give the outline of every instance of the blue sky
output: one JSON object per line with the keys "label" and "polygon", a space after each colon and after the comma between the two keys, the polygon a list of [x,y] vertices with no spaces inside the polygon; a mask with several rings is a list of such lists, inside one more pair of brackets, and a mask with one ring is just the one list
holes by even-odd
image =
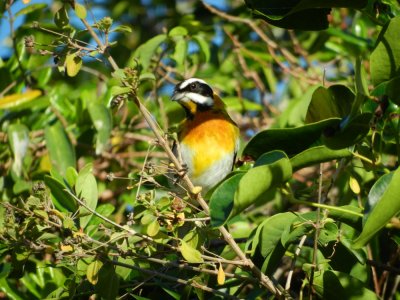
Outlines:
{"label": "blue sky", "polygon": [[[7,58],[12,52],[10,36],[10,29],[8,17],[9,17],[7,11],[0,20],[0,58]],[[206,0],[206,2],[223,10],[226,9],[227,0]],[[20,0],[16,0],[11,7],[11,11],[14,16],[18,11],[27,6]],[[15,18],[14,23],[14,28],[20,27],[22,23],[23,24],[25,16],[22,15]],[[96,10],[93,12],[96,18],[101,18],[106,15],[106,12],[101,10],[97,11]],[[52,1],[50,0],[31,0],[29,4],[46,3],[50,5]],[[142,0],[144,3],[151,2],[151,0]],[[74,19],[70,21],[75,25]],[[97,1],[101,2],[101,0],[97,0]]]}

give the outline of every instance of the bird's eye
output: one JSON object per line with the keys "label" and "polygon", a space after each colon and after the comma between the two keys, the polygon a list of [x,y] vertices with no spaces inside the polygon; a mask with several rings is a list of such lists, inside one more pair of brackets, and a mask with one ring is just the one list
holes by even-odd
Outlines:
{"label": "bird's eye", "polygon": [[196,83],[192,83],[191,82],[190,87],[192,90],[196,89],[197,85]]}

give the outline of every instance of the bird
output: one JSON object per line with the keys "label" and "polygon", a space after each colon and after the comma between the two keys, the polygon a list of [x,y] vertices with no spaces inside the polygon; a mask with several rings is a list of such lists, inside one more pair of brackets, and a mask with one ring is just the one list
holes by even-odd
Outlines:
{"label": "bird", "polygon": [[201,187],[201,191],[204,195],[226,177],[233,169],[240,142],[240,132],[238,126],[231,118],[227,112],[223,101],[204,80],[197,78],[190,78],[181,82],[176,85],[171,99],[179,103],[183,108],[186,115],[179,127],[177,131],[177,142],[173,146],[173,151],[176,156],[180,158],[185,166],[187,174],[195,187]]}

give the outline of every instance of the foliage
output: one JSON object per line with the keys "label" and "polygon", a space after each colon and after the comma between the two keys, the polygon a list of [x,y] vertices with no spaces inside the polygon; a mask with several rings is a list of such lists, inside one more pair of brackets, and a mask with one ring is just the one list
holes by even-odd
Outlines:
{"label": "foliage", "polygon": [[[201,1],[105,1],[89,3],[71,0],[34,2],[6,0],[0,6],[1,26],[9,25],[10,54],[0,58],[0,154],[0,298],[21,299],[87,298],[94,294],[106,299],[125,298],[145,299],[264,298],[271,296],[329,298],[335,297],[368,299],[398,297],[400,195],[398,191],[400,147],[399,121],[400,7],[397,1],[284,1],[225,1],[217,8]],[[174,139],[173,128],[183,117],[183,111],[169,100],[174,84],[187,77],[202,77],[223,96],[229,112],[242,130],[242,150],[235,171],[202,198],[196,186],[184,196],[177,194],[167,181],[181,171],[167,143]],[[14,27],[18,18],[24,23]]]}

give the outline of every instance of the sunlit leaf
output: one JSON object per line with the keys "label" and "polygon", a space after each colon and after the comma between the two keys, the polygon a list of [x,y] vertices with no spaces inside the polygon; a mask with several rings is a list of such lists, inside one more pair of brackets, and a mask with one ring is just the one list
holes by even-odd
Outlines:
{"label": "sunlit leaf", "polygon": [[46,126],[45,129],[45,135],[46,145],[49,152],[50,157],[52,166],[62,175],[65,176],[68,167],[75,167],[76,158],[75,157],[75,151],[64,129],[60,123],[56,122],[55,124]]}
{"label": "sunlit leaf", "polygon": [[[389,184],[384,180],[375,182],[373,189],[378,189],[383,192],[380,198],[369,215],[366,221],[362,231],[359,237],[354,241],[353,248],[356,249],[363,247],[373,236],[389,222],[392,217],[399,213],[400,209],[400,194],[398,191],[398,185],[400,181],[400,167],[393,174]],[[383,184],[386,188],[382,189],[378,186]]]}
{"label": "sunlit leaf", "polygon": [[21,94],[19,94],[21,93],[4,96],[3,98],[0,98],[0,109],[6,109],[13,108],[31,101],[42,95],[42,92],[39,90],[30,90],[26,92]]}
{"label": "sunlit leaf", "polygon": [[27,152],[29,143],[29,129],[23,124],[13,124],[8,127],[7,132],[10,146],[13,153],[14,159],[12,168],[15,173],[20,177],[23,167],[23,160]]}
{"label": "sunlit leaf", "polygon": [[190,246],[189,244],[182,240],[181,243],[180,252],[181,250],[182,255],[187,262],[192,263],[202,263],[203,261],[203,259],[200,252],[196,249]]}
{"label": "sunlit leaf", "polygon": [[98,278],[99,272],[104,263],[98,260],[96,260],[89,264],[89,265],[86,272],[86,276],[88,280],[92,285],[96,285],[98,281]]}

